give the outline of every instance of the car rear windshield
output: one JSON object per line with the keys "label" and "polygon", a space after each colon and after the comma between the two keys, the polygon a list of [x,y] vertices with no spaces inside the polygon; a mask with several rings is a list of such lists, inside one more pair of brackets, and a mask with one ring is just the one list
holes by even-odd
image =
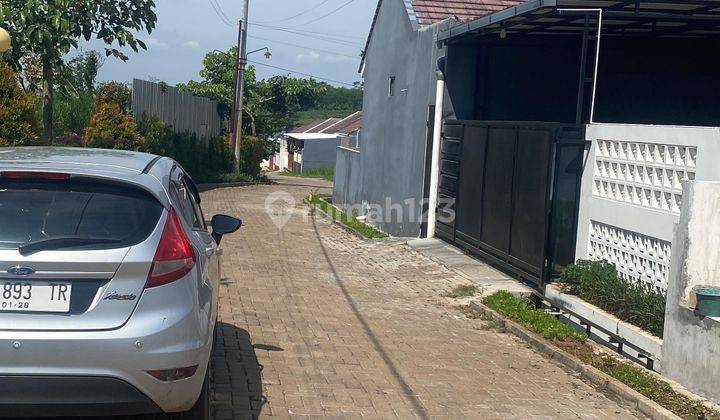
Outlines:
{"label": "car rear windshield", "polygon": [[[20,245],[49,239],[67,237],[94,238],[96,243],[90,245],[76,246],[72,249],[98,249],[119,248],[137,244],[145,240],[157,225],[162,209],[161,204],[148,193],[131,185],[83,179],[61,181],[19,180],[0,180],[0,249],[17,249]],[[100,241],[107,238],[107,244]]]}

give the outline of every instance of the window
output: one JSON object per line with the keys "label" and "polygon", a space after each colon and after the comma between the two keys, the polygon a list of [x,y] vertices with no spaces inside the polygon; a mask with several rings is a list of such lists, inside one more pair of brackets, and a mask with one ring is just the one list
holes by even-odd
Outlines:
{"label": "window", "polygon": [[186,178],[184,176],[176,185],[179,200],[183,216],[188,223],[195,229],[206,229],[205,223],[199,205],[194,197],[193,190]]}
{"label": "window", "polygon": [[388,84],[388,97],[390,97],[394,96],[395,92],[395,76],[391,76],[389,79]]}
{"label": "window", "polygon": [[73,249],[102,249],[126,247],[140,243],[148,237],[158,222],[162,209],[161,204],[149,194],[130,185],[95,181],[72,180],[67,182],[39,181],[31,180],[17,181],[5,180],[0,183],[0,248],[12,249],[23,243],[58,237],[74,236],[113,239],[112,243],[90,245]]}

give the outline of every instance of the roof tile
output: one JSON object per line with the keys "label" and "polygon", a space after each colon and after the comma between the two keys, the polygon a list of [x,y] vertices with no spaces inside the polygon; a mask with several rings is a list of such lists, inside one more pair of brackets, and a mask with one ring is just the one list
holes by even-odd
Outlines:
{"label": "roof tile", "polygon": [[463,21],[470,21],[497,12],[524,2],[524,0],[412,0],[412,4],[420,24],[425,25],[429,25],[454,16]]}

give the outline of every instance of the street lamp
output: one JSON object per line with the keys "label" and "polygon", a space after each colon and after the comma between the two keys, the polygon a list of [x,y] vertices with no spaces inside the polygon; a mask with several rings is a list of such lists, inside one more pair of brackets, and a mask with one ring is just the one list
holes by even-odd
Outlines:
{"label": "street lamp", "polygon": [[1,28],[0,29],[0,53],[3,53],[10,49],[11,45],[11,39],[9,34],[5,29]]}
{"label": "street lamp", "polygon": [[266,51],[264,55],[266,59],[270,59],[272,57],[272,53],[270,51],[268,47],[264,47],[248,52],[246,55],[246,57],[251,54],[254,53],[265,50]]}

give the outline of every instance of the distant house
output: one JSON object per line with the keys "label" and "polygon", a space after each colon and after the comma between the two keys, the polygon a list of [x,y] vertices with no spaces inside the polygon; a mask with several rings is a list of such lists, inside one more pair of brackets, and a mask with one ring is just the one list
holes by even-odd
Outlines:
{"label": "distant house", "polygon": [[[422,213],[422,203],[427,194],[429,171],[426,159],[430,149],[435,98],[435,72],[437,59],[444,55],[444,47],[437,47],[436,38],[440,30],[496,12],[521,2],[505,0],[466,1],[434,0],[379,0],[370,30],[360,71],[364,80],[363,109],[363,141],[358,150],[343,147],[338,153],[343,155],[340,167],[336,168],[336,180],[340,179],[335,187],[334,200],[339,206],[368,208],[374,206],[382,206],[382,210],[393,211],[393,215],[380,214],[376,221],[367,220],[383,231],[397,236],[418,237],[424,224],[417,215]],[[402,217],[387,206],[386,201],[403,207]],[[350,176],[350,167],[355,168]]]}
{"label": "distant house", "polygon": [[297,172],[301,172],[305,169],[334,168],[336,156],[336,149],[343,139],[350,139],[357,144],[362,118],[362,112],[356,112],[343,118],[337,118],[319,119],[285,133],[279,137],[280,149],[276,156],[277,169]]}

